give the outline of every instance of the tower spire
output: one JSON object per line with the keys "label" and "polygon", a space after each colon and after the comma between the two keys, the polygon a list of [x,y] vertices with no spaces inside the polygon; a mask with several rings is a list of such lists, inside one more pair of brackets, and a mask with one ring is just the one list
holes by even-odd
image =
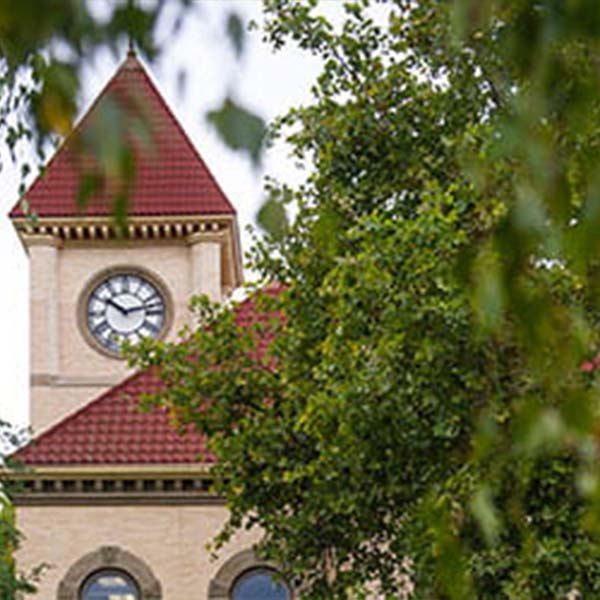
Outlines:
{"label": "tower spire", "polygon": [[128,58],[135,57],[136,55],[133,38],[130,32],[128,34],[128,47],[127,56]]}
{"label": "tower spire", "polygon": [[135,57],[136,55],[132,33],[131,22],[133,18],[134,8],[134,4],[135,4],[134,0],[128,0],[128,32],[127,30],[128,38],[128,48],[127,57]]}

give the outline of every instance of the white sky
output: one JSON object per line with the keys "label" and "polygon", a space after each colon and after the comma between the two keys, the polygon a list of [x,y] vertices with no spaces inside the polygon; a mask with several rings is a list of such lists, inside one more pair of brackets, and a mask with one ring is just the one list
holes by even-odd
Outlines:
{"label": "white sky", "polygon": [[[230,200],[236,206],[241,230],[253,221],[262,196],[262,176],[267,173],[281,180],[292,181],[301,177],[283,146],[273,148],[266,157],[263,174],[254,172],[247,159],[226,149],[204,120],[205,111],[218,107],[228,90],[232,90],[238,100],[268,120],[284,112],[288,107],[309,101],[311,84],[318,72],[318,62],[306,54],[289,48],[275,55],[261,40],[260,31],[252,31],[247,37],[248,46],[241,62],[237,64],[223,30],[223,16],[234,6],[241,14],[261,22],[260,2],[253,0],[211,0],[203,4],[204,8],[200,16],[187,19],[182,32],[166,48],[160,60],[148,68],[161,92],[189,135]],[[28,260],[6,215],[18,198],[18,172],[3,155],[0,176],[0,418],[16,424],[26,423],[28,418],[29,368],[29,325]],[[82,110],[86,108],[99,92],[124,57],[114,58],[107,51],[86,72],[83,83]],[[177,73],[181,67],[187,71],[187,86],[183,96],[178,94]],[[339,9],[339,0],[327,0],[327,9]],[[243,235],[243,246],[248,247],[248,236]]]}

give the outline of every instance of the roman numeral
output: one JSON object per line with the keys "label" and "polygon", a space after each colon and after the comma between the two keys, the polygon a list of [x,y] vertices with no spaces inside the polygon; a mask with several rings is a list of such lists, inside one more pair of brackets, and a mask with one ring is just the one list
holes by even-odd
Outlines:
{"label": "roman numeral", "polygon": [[110,291],[111,291],[111,295],[114,295],[119,293],[119,291],[117,287],[117,283],[115,278],[110,278],[107,283]]}
{"label": "roman numeral", "polygon": [[137,295],[145,304],[152,302],[157,299],[160,300],[160,296],[156,293],[157,292],[148,286],[139,289]]}
{"label": "roman numeral", "polygon": [[108,321],[102,321],[101,323],[96,326],[93,330],[94,335],[95,335],[99,337],[105,336],[104,335],[107,331],[110,332],[110,325],[106,322]]}
{"label": "roman numeral", "polygon": [[164,311],[163,303],[159,296],[154,296],[155,300],[149,301],[148,300],[143,304],[146,310],[146,314],[162,314]]}
{"label": "roman numeral", "polygon": [[155,325],[146,319],[143,323],[140,329],[140,333],[142,333],[142,335],[149,335],[156,336],[159,332],[159,328]]}

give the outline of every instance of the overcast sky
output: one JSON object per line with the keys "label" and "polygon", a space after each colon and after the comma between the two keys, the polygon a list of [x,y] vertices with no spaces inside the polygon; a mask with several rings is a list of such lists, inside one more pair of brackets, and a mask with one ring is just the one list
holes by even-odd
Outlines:
{"label": "overcast sky", "polygon": [[[260,40],[260,31],[249,33],[247,50],[238,64],[223,33],[223,18],[233,6],[248,19],[260,20],[260,2],[253,0],[214,0],[203,3],[205,7],[201,14],[187,19],[183,30],[166,48],[159,61],[149,67],[150,74],[229,198],[237,208],[241,229],[253,222],[255,213],[261,202],[263,177],[265,173],[290,182],[300,178],[284,147],[278,145],[268,153],[262,173],[255,172],[246,159],[226,149],[204,120],[205,111],[218,107],[227,91],[232,90],[238,100],[268,120],[282,113],[290,106],[309,101],[311,84],[318,71],[318,62],[306,54],[290,48],[276,54]],[[17,199],[18,177],[16,168],[11,165],[6,156],[1,156],[0,193],[0,418],[23,425],[28,420],[29,366],[29,325],[28,260],[6,215]],[[124,56],[116,58],[107,52],[86,70],[83,83],[82,111],[88,106],[112,75]],[[187,74],[187,84],[183,95],[178,92],[178,72],[182,67]],[[339,0],[327,0],[327,10],[339,10]],[[247,247],[249,238],[244,234],[243,244]]]}

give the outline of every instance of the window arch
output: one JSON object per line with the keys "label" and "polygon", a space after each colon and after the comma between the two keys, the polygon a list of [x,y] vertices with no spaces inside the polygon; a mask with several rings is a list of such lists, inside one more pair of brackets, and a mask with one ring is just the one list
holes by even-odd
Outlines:
{"label": "window arch", "polygon": [[[102,589],[102,583],[107,584],[113,583],[116,590],[112,595],[119,600],[162,600],[162,591],[160,583],[156,578],[147,564],[131,553],[116,546],[104,546],[82,557],[71,566],[60,583],[58,589],[57,600],[105,600],[100,593]],[[100,578],[109,576],[122,578],[123,582],[106,580],[101,583]],[[100,584],[94,588],[93,583]],[[91,590],[95,590],[93,596]]]}
{"label": "window arch", "polygon": [[208,594],[208,600],[294,600],[295,596],[291,587],[277,576],[277,566],[272,563],[259,559],[251,548],[234,555],[223,564],[210,582]]}
{"label": "window arch", "polygon": [[288,586],[279,578],[274,570],[261,567],[252,569],[241,574],[234,583],[231,590],[231,600],[291,600],[291,595]]}

